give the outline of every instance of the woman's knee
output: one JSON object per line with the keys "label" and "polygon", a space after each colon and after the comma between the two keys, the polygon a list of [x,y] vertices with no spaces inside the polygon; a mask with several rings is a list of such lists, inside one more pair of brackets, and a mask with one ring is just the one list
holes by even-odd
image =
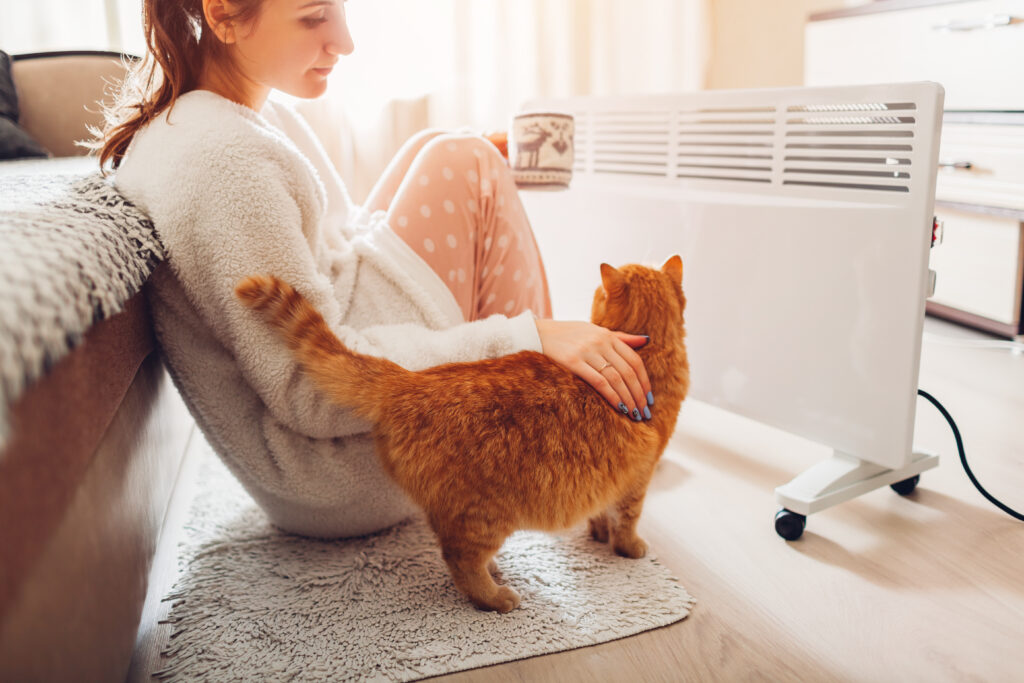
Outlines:
{"label": "woman's knee", "polygon": [[415,133],[407,139],[403,146],[406,151],[405,154],[410,155],[405,158],[410,159],[418,155],[421,150],[433,140],[447,133],[445,130],[436,128],[426,128]]}
{"label": "woman's knee", "polygon": [[466,164],[505,164],[504,158],[496,147],[489,141],[477,134],[452,132],[444,132],[431,138],[423,147],[422,153],[431,157],[436,157],[450,163],[462,162]]}

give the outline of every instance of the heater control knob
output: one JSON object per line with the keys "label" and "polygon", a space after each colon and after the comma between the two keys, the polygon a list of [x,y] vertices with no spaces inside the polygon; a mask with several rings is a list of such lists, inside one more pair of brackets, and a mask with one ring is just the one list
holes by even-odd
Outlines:
{"label": "heater control knob", "polygon": [[933,248],[943,242],[944,234],[944,222],[936,216],[933,216],[931,242],[930,246]]}

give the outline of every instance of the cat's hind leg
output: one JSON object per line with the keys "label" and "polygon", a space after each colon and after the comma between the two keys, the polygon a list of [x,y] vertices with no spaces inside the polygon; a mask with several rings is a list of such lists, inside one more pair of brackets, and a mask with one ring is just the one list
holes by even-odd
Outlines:
{"label": "cat's hind leg", "polygon": [[464,538],[450,537],[440,537],[442,554],[447,564],[456,587],[470,598],[478,608],[506,613],[520,605],[520,595],[511,588],[496,583],[491,574],[491,568],[498,569],[493,559],[504,539],[498,539],[494,542],[485,544],[469,542]]}

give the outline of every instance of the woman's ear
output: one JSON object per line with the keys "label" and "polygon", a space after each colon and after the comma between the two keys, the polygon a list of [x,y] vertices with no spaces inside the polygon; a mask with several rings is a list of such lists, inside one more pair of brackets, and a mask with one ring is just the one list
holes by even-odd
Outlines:
{"label": "woman's ear", "polygon": [[203,11],[206,22],[218,39],[225,44],[231,44],[235,42],[234,26],[231,20],[233,13],[229,0],[203,0]]}

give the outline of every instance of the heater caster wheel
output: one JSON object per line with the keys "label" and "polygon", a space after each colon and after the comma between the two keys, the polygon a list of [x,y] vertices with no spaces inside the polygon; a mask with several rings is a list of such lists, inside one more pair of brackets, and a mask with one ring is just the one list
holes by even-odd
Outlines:
{"label": "heater caster wheel", "polygon": [[920,479],[920,475],[916,475],[907,479],[891,484],[890,488],[900,495],[905,496],[913,492],[915,489]]}
{"label": "heater caster wheel", "polygon": [[792,541],[801,537],[806,525],[806,516],[783,508],[775,515],[775,529],[778,535],[787,540]]}

